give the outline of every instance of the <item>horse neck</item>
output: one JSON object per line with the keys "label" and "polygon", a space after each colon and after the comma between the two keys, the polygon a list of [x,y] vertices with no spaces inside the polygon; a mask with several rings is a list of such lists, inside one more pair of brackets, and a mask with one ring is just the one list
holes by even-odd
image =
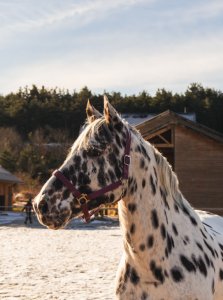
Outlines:
{"label": "horse neck", "polygon": [[154,261],[165,269],[168,262],[165,258],[171,250],[174,242],[171,236],[173,230],[174,222],[177,223],[177,219],[173,221],[173,211],[175,205],[171,192],[167,192],[163,185],[152,148],[150,153],[147,148],[147,155],[142,155],[143,151],[138,153],[137,151],[131,154],[132,162],[127,192],[125,198],[121,201],[119,205],[120,225],[123,232],[124,244],[125,253],[128,261],[148,277],[148,270],[151,270],[151,278],[153,278],[152,273],[152,262]]}

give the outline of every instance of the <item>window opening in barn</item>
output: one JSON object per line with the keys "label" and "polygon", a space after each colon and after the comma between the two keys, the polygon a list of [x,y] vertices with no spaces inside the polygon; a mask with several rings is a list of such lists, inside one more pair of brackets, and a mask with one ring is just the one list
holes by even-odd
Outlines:
{"label": "window opening in barn", "polygon": [[174,171],[174,130],[173,126],[168,126],[151,134],[149,134],[146,138],[147,142],[148,141],[158,149],[162,154],[162,155],[166,157],[168,162],[170,163]]}

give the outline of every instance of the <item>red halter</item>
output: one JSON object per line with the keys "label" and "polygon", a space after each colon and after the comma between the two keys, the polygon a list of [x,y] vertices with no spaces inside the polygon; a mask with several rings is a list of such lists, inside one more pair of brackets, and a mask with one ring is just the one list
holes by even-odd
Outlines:
{"label": "red halter", "polygon": [[[121,179],[112,184],[108,185],[108,186],[90,194],[81,194],[72,184],[63,174],[62,172],[58,170],[54,171],[53,175],[59,179],[72,193],[76,198],[78,202],[81,207],[84,214],[84,215],[80,217],[87,222],[91,219],[89,218],[103,206],[101,205],[97,208],[93,210],[89,213],[88,209],[87,204],[89,201],[102,195],[117,188],[122,185],[124,186],[124,185],[128,183],[123,184],[122,179],[124,179],[128,180],[128,169],[131,162],[130,153],[131,135],[129,131],[127,129],[127,135],[125,151],[123,166],[123,174]],[[115,204],[119,201],[121,200],[124,195],[122,193],[122,196],[117,200],[116,200],[110,204]]]}

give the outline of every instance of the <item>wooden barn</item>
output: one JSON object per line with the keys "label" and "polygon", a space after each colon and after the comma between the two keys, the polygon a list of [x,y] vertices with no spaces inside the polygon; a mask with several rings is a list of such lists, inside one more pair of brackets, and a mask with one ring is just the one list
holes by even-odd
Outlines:
{"label": "wooden barn", "polygon": [[11,209],[13,202],[13,189],[16,183],[23,183],[22,181],[6,170],[0,166],[0,210],[11,210]]}
{"label": "wooden barn", "polygon": [[187,200],[196,208],[205,210],[219,214],[223,214],[223,135],[219,133],[170,111],[166,111],[150,119],[146,120],[134,126],[139,130],[143,137],[156,147],[167,159],[172,166],[178,177],[180,189]]}

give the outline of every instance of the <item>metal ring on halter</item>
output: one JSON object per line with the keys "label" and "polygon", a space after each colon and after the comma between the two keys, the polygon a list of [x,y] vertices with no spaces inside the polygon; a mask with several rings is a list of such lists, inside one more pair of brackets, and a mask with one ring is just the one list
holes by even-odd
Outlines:
{"label": "metal ring on halter", "polygon": [[80,206],[85,203],[87,203],[91,200],[88,199],[88,195],[86,194],[82,194],[80,198],[76,198]]}
{"label": "metal ring on halter", "polygon": [[[130,155],[125,155],[124,158],[124,163],[127,167],[128,166],[131,164],[131,159]],[[129,162],[126,162],[126,158],[130,159],[129,160]]]}

